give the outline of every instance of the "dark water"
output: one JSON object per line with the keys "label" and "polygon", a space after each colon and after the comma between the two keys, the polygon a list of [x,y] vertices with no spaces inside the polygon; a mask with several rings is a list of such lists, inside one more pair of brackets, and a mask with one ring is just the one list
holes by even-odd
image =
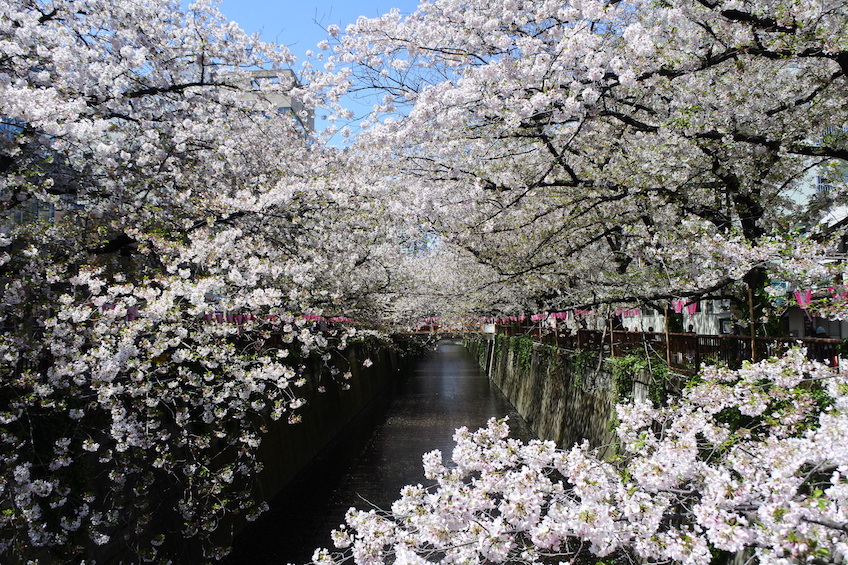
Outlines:
{"label": "dark water", "polygon": [[456,428],[465,425],[471,430],[484,426],[488,418],[509,416],[511,436],[527,440],[532,435],[524,422],[500,393],[481,373],[474,360],[458,342],[442,341],[435,350],[418,361],[407,378],[397,383],[389,393],[339,441],[324,453],[270,503],[271,509],[236,538],[233,550],[224,565],[264,565],[308,562],[316,546],[332,548],[329,533],[342,522],[347,509],[352,506],[366,509],[370,503],[387,509],[398,496],[401,487],[407,484],[425,483],[421,460],[423,453],[440,448],[445,461],[449,460],[453,447],[452,436]]}

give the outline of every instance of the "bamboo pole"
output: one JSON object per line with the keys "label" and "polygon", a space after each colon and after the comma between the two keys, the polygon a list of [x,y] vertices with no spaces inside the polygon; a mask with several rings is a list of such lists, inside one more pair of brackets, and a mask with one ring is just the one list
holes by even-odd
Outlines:
{"label": "bamboo pole", "polygon": [[554,317],[554,326],[555,344],[558,350],[559,346],[559,340],[558,340],[560,329],[560,324],[558,319]]}
{"label": "bamboo pole", "polygon": [[664,310],[665,314],[665,330],[666,352],[666,358],[667,366],[671,368],[671,352],[669,330],[669,314],[668,305],[666,305]]}
{"label": "bamboo pole", "polygon": [[615,357],[614,344],[614,334],[613,332],[614,328],[613,319],[611,315],[609,324],[610,328],[610,357],[613,358]]}
{"label": "bamboo pole", "polygon": [[749,307],[750,325],[751,347],[751,359],[752,363],[758,362],[757,361],[755,338],[756,337],[755,332],[754,307],[753,296],[753,290],[749,283],[748,294],[749,292]]}

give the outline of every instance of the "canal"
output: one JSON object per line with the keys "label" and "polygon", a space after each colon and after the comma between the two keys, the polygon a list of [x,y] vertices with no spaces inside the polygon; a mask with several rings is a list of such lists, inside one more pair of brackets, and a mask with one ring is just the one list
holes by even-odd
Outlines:
{"label": "canal", "polygon": [[224,565],[278,565],[307,563],[316,547],[331,547],[329,532],[343,522],[345,511],[352,506],[367,509],[370,503],[385,509],[398,497],[401,487],[407,484],[425,483],[421,458],[423,453],[440,448],[447,463],[453,448],[452,436],[456,428],[466,426],[472,430],[484,426],[488,418],[509,416],[512,437],[528,440],[533,434],[508,402],[481,372],[475,361],[458,341],[441,341],[436,348],[417,361],[406,376],[398,381],[356,424],[319,457],[270,503],[271,508],[236,537],[233,550]]}

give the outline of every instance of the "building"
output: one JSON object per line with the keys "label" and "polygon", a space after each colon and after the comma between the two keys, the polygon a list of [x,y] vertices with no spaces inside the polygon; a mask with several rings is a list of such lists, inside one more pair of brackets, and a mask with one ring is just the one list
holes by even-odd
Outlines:
{"label": "building", "polygon": [[314,131],[314,122],[315,118],[313,110],[305,107],[301,100],[288,93],[293,89],[300,87],[301,83],[295,74],[291,69],[252,70],[249,74],[251,79],[251,85],[255,91],[263,81],[280,85],[280,92],[264,95],[277,109],[281,113],[288,113],[292,115],[305,132]]}

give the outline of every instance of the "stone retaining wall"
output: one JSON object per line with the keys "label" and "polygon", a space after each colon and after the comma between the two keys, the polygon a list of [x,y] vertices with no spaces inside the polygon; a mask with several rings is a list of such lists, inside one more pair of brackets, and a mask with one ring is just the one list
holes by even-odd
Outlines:
{"label": "stone retaining wall", "polygon": [[539,438],[554,441],[560,447],[569,447],[586,439],[593,446],[609,445],[613,440],[614,410],[618,397],[615,387],[614,366],[604,360],[599,364],[597,356],[581,352],[568,351],[532,342],[527,338],[499,336],[471,337],[465,341],[469,349],[477,358],[489,377],[527,422]]}
{"label": "stone retaining wall", "polygon": [[[382,392],[391,381],[403,372],[403,363],[397,351],[387,347],[367,350],[359,346],[353,346],[344,352],[350,365],[351,378],[347,382],[350,386],[349,390],[343,390],[335,383],[320,383],[317,370],[308,380],[305,393],[308,403],[299,410],[303,421],[292,426],[284,420],[275,423],[264,437],[259,448],[259,458],[265,465],[260,477],[263,498],[270,499],[281,489],[340,433],[372,401]],[[363,368],[362,361],[369,357],[374,365]],[[319,393],[316,388],[323,385],[327,392]]]}

